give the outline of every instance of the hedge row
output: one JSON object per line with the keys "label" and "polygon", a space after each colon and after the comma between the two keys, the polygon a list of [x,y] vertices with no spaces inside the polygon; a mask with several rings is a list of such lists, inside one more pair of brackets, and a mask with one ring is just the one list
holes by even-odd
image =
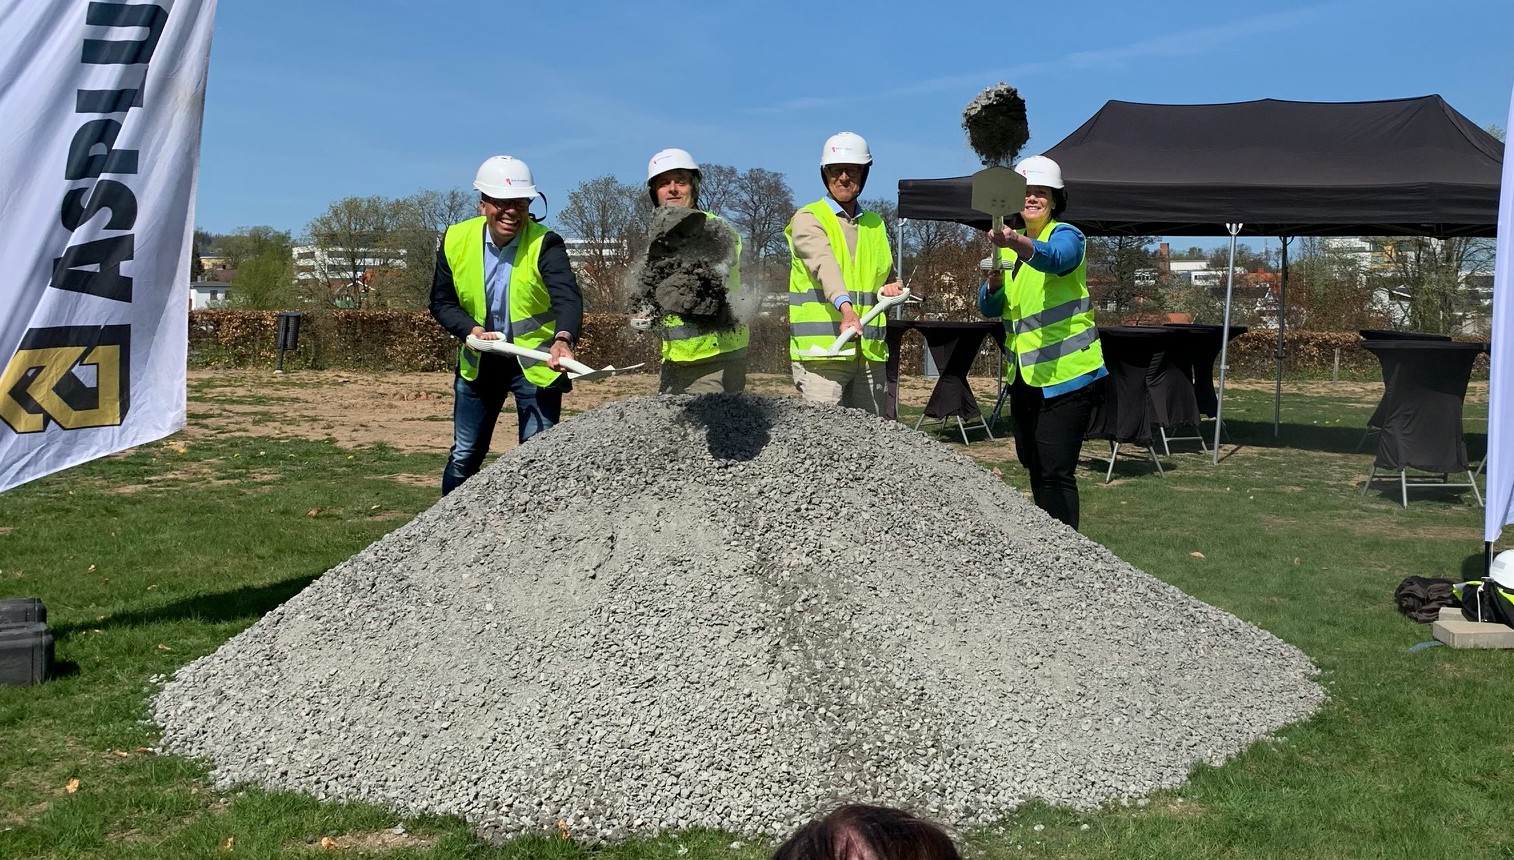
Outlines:
{"label": "hedge row", "polygon": [[[455,366],[457,342],[424,312],[336,310],[301,314],[297,348],[283,355],[285,369],[359,369],[375,371],[445,371]],[[189,359],[191,367],[273,367],[277,361],[276,336],[279,313],[271,311],[199,310],[189,313]],[[1373,379],[1380,371],[1375,356],[1361,348],[1357,333],[1289,331],[1284,338],[1284,373],[1290,376],[1330,377],[1338,360],[1341,377]],[[590,314],[585,317],[578,354],[587,364],[625,366],[642,362],[653,371],[660,361],[656,337],[631,331],[623,314]],[[1228,355],[1230,377],[1270,378],[1275,374],[1276,330],[1251,330],[1231,342]],[[753,321],[750,352],[752,372],[786,373],[788,326],[783,318],[763,316]],[[906,334],[900,368],[905,375],[921,373],[923,352],[917,333]],[[973,372],[992,376],[998,360],[991,341],[986,342]],[[1480,360],[1478,370],[1486,373],[1486,360]]]}

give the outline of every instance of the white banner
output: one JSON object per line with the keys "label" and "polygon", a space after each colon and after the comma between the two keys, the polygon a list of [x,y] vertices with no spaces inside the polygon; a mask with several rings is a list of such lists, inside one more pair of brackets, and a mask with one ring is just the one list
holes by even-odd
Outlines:
{"label": "white banner", "polygon": [[7,1],[0,6],[0,28],[8,48],[0,56],[0,359],[7,359],[0,380],[0,491],[64,468],[167,435],[184,426],[189,265],[202,116],[215,0],[160,0],[156,2],[84,2],[80,0]]}
{"label": "white banner", "polygon": [[[1490,376],[1488,451],[1486,459],[1485,540],[1490,543],[1497,540],[1504,525],[1514,521],[1514,163],[1509,159],[1506,145],[1501,183],[1496,245],[1496,263],[1493,292],[1493,312],[1490,338],[1492,346]],[[1510,123],[1514,125],[1514,95],[1511,95]]]}

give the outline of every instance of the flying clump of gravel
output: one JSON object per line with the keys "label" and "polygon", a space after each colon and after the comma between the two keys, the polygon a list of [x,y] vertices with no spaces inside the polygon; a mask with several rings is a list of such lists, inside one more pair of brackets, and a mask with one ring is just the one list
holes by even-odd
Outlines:
{"label": "flying clump of gravel", "polygon": [[969,145],[985,166],[1010,166],[1029,138],[1026,104],[1017,89],[1001,82],[987,88],[975,97],[964,109],[962,125],[968,135]]}
{"label": "flying clump of gravel", "polygon": [[212,759],[218,779],[464,817],[491,837],[559,828],[590,841],[699,825],[750,835],[779,835],[842,800],[904,805],[958,827],[994,822],[1033,798],[1081,809],[1182,784],[1197,763],[1219,764],[1271,732],[1312,714],[1325,700],[1306,656],[1265,632],[1158,581],[1053,520],[966,458],[892,421],[786,398],[719,395],[629,399],[580,415],[512,451],[412,521],[333,569],[216,652],[185,667],[162,690],[153,708],[168,750]]}

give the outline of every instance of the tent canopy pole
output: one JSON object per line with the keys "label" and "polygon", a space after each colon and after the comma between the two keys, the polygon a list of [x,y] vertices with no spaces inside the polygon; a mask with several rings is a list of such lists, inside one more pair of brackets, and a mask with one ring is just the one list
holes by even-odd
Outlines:
{"label": "tent canopy pole", "polygon": [[1228,368],[1228,348],[1234,280],[1234,264],[1237,241],[1236,237],[1244,225],[1240,223],[1227,223],[1226,228],[1230,234],[1229,257],[1224,308],[1219,370],[1214,443],[1212,448],[1214,465],[1218,464],[1222,427],[1222,420],[1226,373]]}
{"label": "tent canopy pole", "polygon": [[1274,438],[1280,437],[1280,413],[1281,391],[1283,376],[1283,365],[1285,356],[1284,337],[1286,321],[1288,275],[1288,247],[1291,237],[1281,236],[1281,268],[1278,335],[1275,352],[1275,362],[1276,376],[1274,402]]}

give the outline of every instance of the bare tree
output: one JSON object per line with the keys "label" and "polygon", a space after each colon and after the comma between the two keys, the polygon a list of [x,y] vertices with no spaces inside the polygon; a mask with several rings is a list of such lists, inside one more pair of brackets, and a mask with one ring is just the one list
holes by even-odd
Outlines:
{"label": "bare tree", "polygon": [[976,295],[984,276],[977,264],[994,250],[973,228],[951,222],[906,219],[902,226],[905,254],[904,278],[913,292],[921,296],[930,311],[958,317],[976,315]]}
{"label": "bare tree", "polygon": [[1291,255],[1289,270],[1289,325],[1303,325],[1315,330],[1337,331],[1379,327],[1391,323],[1386,304],[1374,303],[1368,277],[1358,253],[1328,238],[1304,237],[1296,254]]}
{"label": "bare tree", "polygon": [[743,279],[766,286],[771,276],[768,265],[770,257],[786,258],[788,252],[783,230],[796,209],[792,191],[782,174],[761,168],[752,168],[736,176],[729,205],[729,217],[745,238],[743,252],[747,259],[743,264]]}
{"label": "bare tree", "polygon": [[706,164],[701,166],[701,176],[699,196],[700,206],[703,210],[729,218],[735,185],[740,174],[734,167],[722,164]]}
{"label": "bare tree", "polygon": [[1494,260],[1494,243],[1487,239],[1456,237],[1442,239],[1417,236],[1413,237],[1380,237],[1370,240],[1380,251],[1384,264],[1366,279],[1373,288],[1401,297],[1408,304],[1402,322],[1413,330],[1440,333],[1457,333],[1469,316],[1480,310],[1483,299],[1465,286],[1467,278],[1492,272]]}
{"label": "bare tree", "polygon": [[581,183],[570,192],[558,219],[570,238],[570,253],[584,295],[586,311],[613,312],[624,310],[621,285],[634,254],[643,242],[651,204],[644,187],[622,183],[613,176],[607,175]]}
{"label": "bare tree", "polygon": [[296,253],[296,269],[302,293],[309,299],[334,307],[379,308],[393,304],[384,293],[384,281],[406,263],[406,252],[401,241],[402,209],[395,201],[377,196],[344,198],[333,203],[306,226],[307,246]]}
{"label": "bare tree", "polygon": [[1130,312],[1143,300],[1148,301],[1157,297],[1156,280],[1154,276],[1148,279],[1141,274],[1141,270],[1155,268],[1153,247],[1157,241],[1154,236],[1119,236],[1089,237],[1086,243],[1087,266],[1090,294],[1095,303],[1121,314]]}
{"label": "bare tree", "polygon": [[403,252],[404,265],[390,271],[383,286],[389,307],[427,308],[434,272],[434,261],[440,239],[447,227],[478,215],[478,196],[476,192],[459,189],[446,190],[424,190],[393,202],[396,216],[395,243]]}

